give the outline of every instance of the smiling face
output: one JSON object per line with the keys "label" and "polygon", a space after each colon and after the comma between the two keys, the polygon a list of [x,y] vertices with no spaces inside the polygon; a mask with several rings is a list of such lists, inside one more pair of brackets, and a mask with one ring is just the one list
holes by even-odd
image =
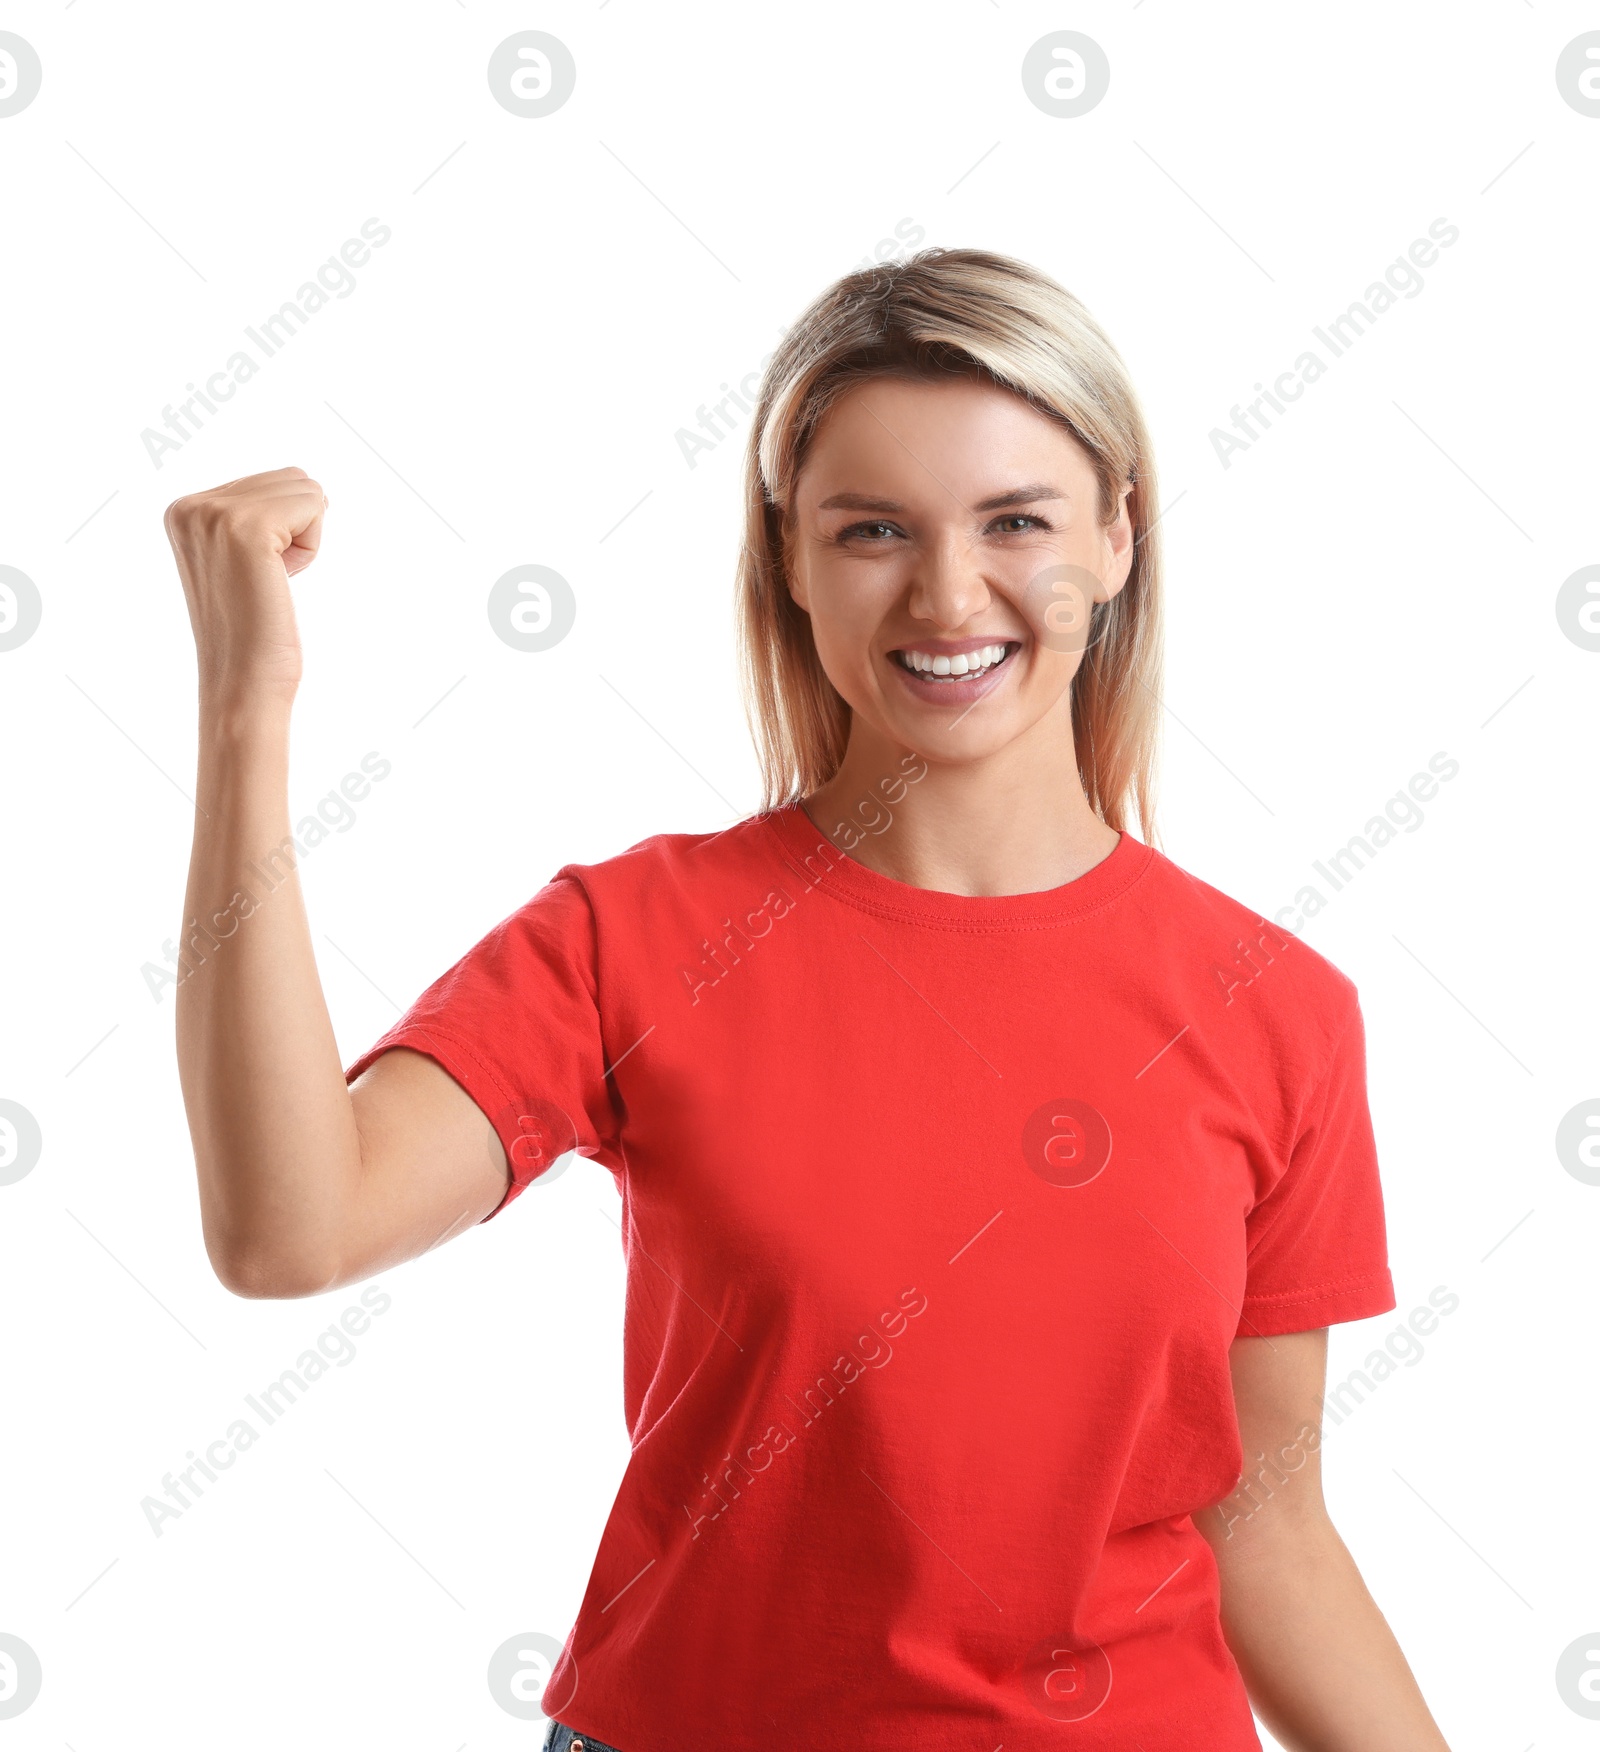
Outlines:
{"label": "smiling face", "polygon": [[1069,686],[1083,655],[1091,603],[1110,600],[1127,580],[1134,546],[1124,488],[1112,523],[1101,523],[1098,481],[1090,455],[1062,425],[986,379],[953,376],[945,379],[872,378],[848,390],[822,418],[796,482],[786,570],[794,600],[808,614],[821,666],[853,711],[852,746],[863,736],[943,762],[976,762],[1038,734],[1071,753]]}

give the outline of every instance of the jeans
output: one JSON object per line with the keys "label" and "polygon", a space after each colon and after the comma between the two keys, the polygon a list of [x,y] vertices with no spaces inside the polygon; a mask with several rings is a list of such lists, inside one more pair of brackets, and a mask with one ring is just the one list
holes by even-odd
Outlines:
{"label": "jeans", "polygon": [[571,1747],[577,1752],[617,1752],[616,1748],[611,1747],[589,1735],[579,1734],[552,1718],[540,1752],[568,1752]]}

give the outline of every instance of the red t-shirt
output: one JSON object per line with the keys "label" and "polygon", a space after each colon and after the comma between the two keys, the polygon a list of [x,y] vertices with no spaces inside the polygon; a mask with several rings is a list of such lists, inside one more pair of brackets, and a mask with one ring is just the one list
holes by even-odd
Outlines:
{"label": "red t-shirt", "polygon": [[626,1752],[735,1752],[795,1744],[830,1752],[1024,1752],[1068,1737],[1078,1752],[1232,1752],[1259,1747],[1243,1684],[1219,1628],[1217,1565],[1190,1515],[1232,1493],[1243,1469],[1227,1359],[1234,1336],[1285,1334],[1393,1309],[1356,988],[1326,960],[1130,836],[1078,880],[1045,892],[971,898],[900,884],[840,851],[793,804],[715,834],[661,834],[596,865],[569,865],[439,979],[346,1075],[398,1044],[434,1057],[494,1123],[515,1172],[505,1203],[570,1147],[606,1167],[621,1197],[626,1270],[624,1399],[632,1450],[576,1622],[541,1700],[545,1712]]}

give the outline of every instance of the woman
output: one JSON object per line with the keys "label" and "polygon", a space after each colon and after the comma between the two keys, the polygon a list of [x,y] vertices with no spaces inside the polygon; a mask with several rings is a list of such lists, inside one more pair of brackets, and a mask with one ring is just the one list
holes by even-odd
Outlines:
{"label": "woman", "polygon": [[300,470],[278,470],[178,502],[167,515],[200,649],[200,811],[185,915],[251,918],[181,989],[178,1040],[211,1261],[238,1294],[297,1297],[365,1279],[496,1213],[570,1150],[600,1162],[620,1191],[628,1271],[624,1388],[633,1451],[571,1637],[542,1697],[554,1752],[688,1752],[707,1747],[1253,1749],[1251,1705],[1289,1749],[1413,1752],[1444,1746],[1401,1653],[1322,1506],[1317,1453],[1327,1325],[1393,1309],[1355,988],[1327,962],[1131,835],[1133,812],[1149,839],[1159,651],[1158,512],[1148,438],[1121,360],[1079,301],[1029,266],[981,251],[935,250],[839,281],[808,310],[771,359],[752,420],[739,614],[767,807],[718,833],[659,834],[602,863],[564,866],[342,1073],[296,885],[258,903],[240,873],[287,836],[286,730],[300,667],[287,579],[315,556],[326,498]]}

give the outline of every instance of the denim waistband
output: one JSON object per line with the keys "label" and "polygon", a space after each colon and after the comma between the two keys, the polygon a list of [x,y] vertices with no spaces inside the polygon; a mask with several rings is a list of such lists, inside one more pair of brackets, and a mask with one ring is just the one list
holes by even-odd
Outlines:
{"label": "denim waistband", "polygon": [[577,1752],[619,1752],[615,1748],[587,1734],[580,1733],[551,1718],[541,1752],[569,1752],[569,1748]]}

